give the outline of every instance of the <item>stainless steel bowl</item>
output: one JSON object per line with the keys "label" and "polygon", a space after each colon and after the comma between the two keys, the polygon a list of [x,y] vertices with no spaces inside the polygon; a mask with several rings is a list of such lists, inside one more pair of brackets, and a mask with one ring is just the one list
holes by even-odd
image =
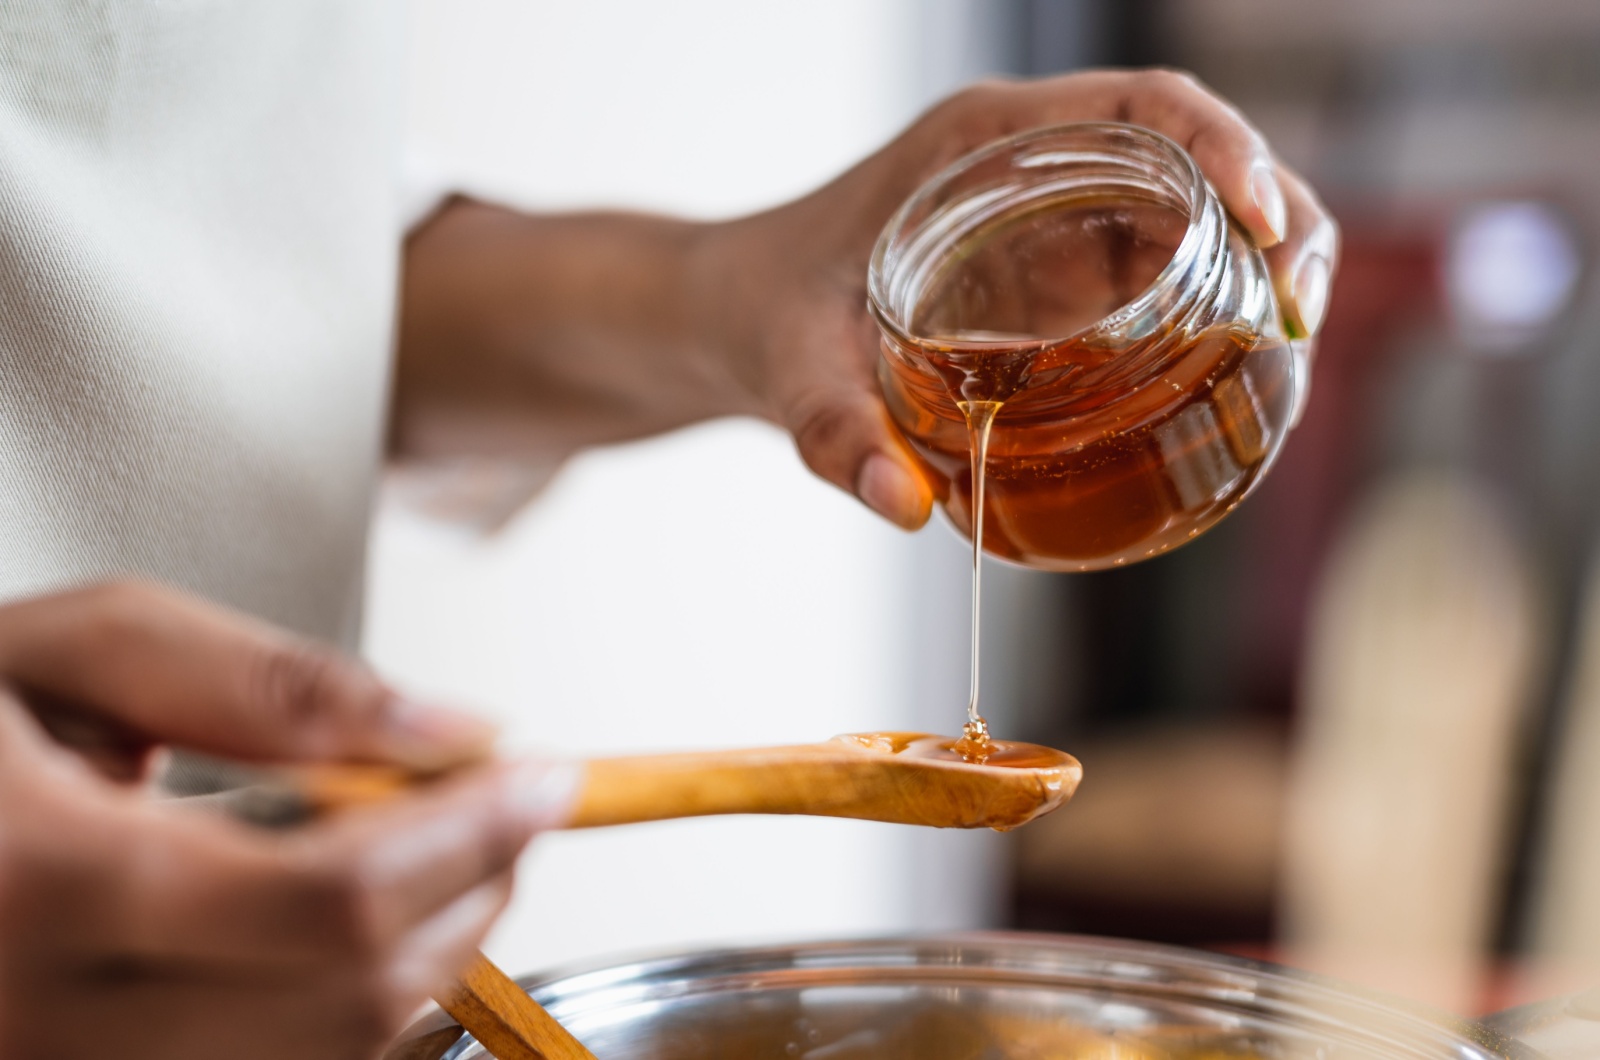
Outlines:
{"label": "stainless steel bowl", "polygon": [[[710,952],[646,960],[521,983],[602,1060],[1145,1060],[1260,1058],[1283,1060],[1538,1060],[1546,1055],[1484,1026],[1297,972],[1250,961],[1162,946],[1081,937],[988,933],[909,940],[847,942]],[[392,1048],[385,1060],[469,1060],[489,1055],[439,1013],[417,1022]]]}

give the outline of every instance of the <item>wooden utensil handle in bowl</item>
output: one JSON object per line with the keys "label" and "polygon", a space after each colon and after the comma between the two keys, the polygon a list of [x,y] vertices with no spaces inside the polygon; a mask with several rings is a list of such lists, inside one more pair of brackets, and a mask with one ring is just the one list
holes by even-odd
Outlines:
{"label": "wooden utensil handle in bowl", "polygon": [[[466,971],[436,1000],[442,1009],[498,1060],[596,1060],[592,1053],[502,970],[479,951]],[[303,818],[338,809],[384,802],[431,779],[393,767],[334,764],[298,766],[277,770],[267,785],[269,814]]]}
{"label": "wooden utensil handle in bowl", "polygon": [[592,1053],[503,971],[480,952],[448,993],[438,999],[440,1006],[498,1060],[597,1060]]}

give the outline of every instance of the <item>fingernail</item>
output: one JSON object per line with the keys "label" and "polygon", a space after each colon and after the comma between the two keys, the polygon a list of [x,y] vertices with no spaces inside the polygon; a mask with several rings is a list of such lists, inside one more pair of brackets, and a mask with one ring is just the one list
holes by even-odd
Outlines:
{"label": "fingernail", "polygon": [[1330,271],[1328,261],[1319,254],[1311,254],[1300,266],[1296,273],[1293,287],[1296,309],[1304,336],[1308,337],[1315,334],[1321,326],[1327,305],[1330,281]]}
{"label": "fingernail", "polygon": [[529,760],[514,766],[509,773],[504,789],[508,807],[530,829],[536,831],[559,827],[570,821],[583,781],[585,768],[579,763],[569,761]]}
{"label": "fingernail", "polygon": [[1255,204],[1261,212],[1276,241],[1281,242],[1286,233],[1287,219],[1286,202],[1272,165],[1263,160],[1253,167],[1250,177],[1250,191]]}
{"label": "fingernail", "polygon": [[453,709],[397,697],[390,707],[390,727],[396,743],[395,752],[408,765],[423,768],[441,768],[487,758],[491,753],[498,734],[497,726],[474,715]]}
{"label": "fingernail", "polygon": [[916,481],[899,463],[880,451],[867,456],[858,475],[856,494],[868,507],[906,529],[916,529],[921,523],[921,494]]}

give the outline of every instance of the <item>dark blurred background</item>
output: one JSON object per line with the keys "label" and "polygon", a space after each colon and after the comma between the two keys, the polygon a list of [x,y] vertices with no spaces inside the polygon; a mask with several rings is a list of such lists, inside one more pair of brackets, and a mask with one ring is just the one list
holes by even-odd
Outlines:
{"label": "dark blurred background", "polygon": [[1599,707],[1588,671],[1595,591],[1584,586],[1600,540],[1600,346],[1591,255],[1600,214],[1600,6],[1589,2],[1514,4],[1451,0],[1006,0],[977,7],[998,68],[1031,76],[1108,63],[1187,67],[1239,106],[1324,197],[1344,229],[1343,259],[1319,348],[1310,404],[1277,469],[1236,516],[1188,548],[1133,569],[1057,578],[1049,599],[1034,604],[1059,652],[1021,652],[1029,735],[1080,751],[1093,777],[1071,813],[1018,837],[1013,924],[1303,954],[1310,963],[1415,965],[1421,982],[1382,983],[1469,1008],[1534,955],[1555,962],[1594,956],[1579,896],[1594,882],[1589,788],[1594,759],[1583,715]]}

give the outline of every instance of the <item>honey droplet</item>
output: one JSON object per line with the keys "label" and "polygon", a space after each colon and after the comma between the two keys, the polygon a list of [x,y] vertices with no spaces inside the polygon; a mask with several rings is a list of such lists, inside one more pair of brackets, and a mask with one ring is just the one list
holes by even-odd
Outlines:
{"label": "honey droplet", "polygon": [[974,764],[983,764],[996,749],[994,741],[990,738],[985,720],[980,716],[964,725],[962,737],[951,746],[951,750],[959,753],[964,761]]}

